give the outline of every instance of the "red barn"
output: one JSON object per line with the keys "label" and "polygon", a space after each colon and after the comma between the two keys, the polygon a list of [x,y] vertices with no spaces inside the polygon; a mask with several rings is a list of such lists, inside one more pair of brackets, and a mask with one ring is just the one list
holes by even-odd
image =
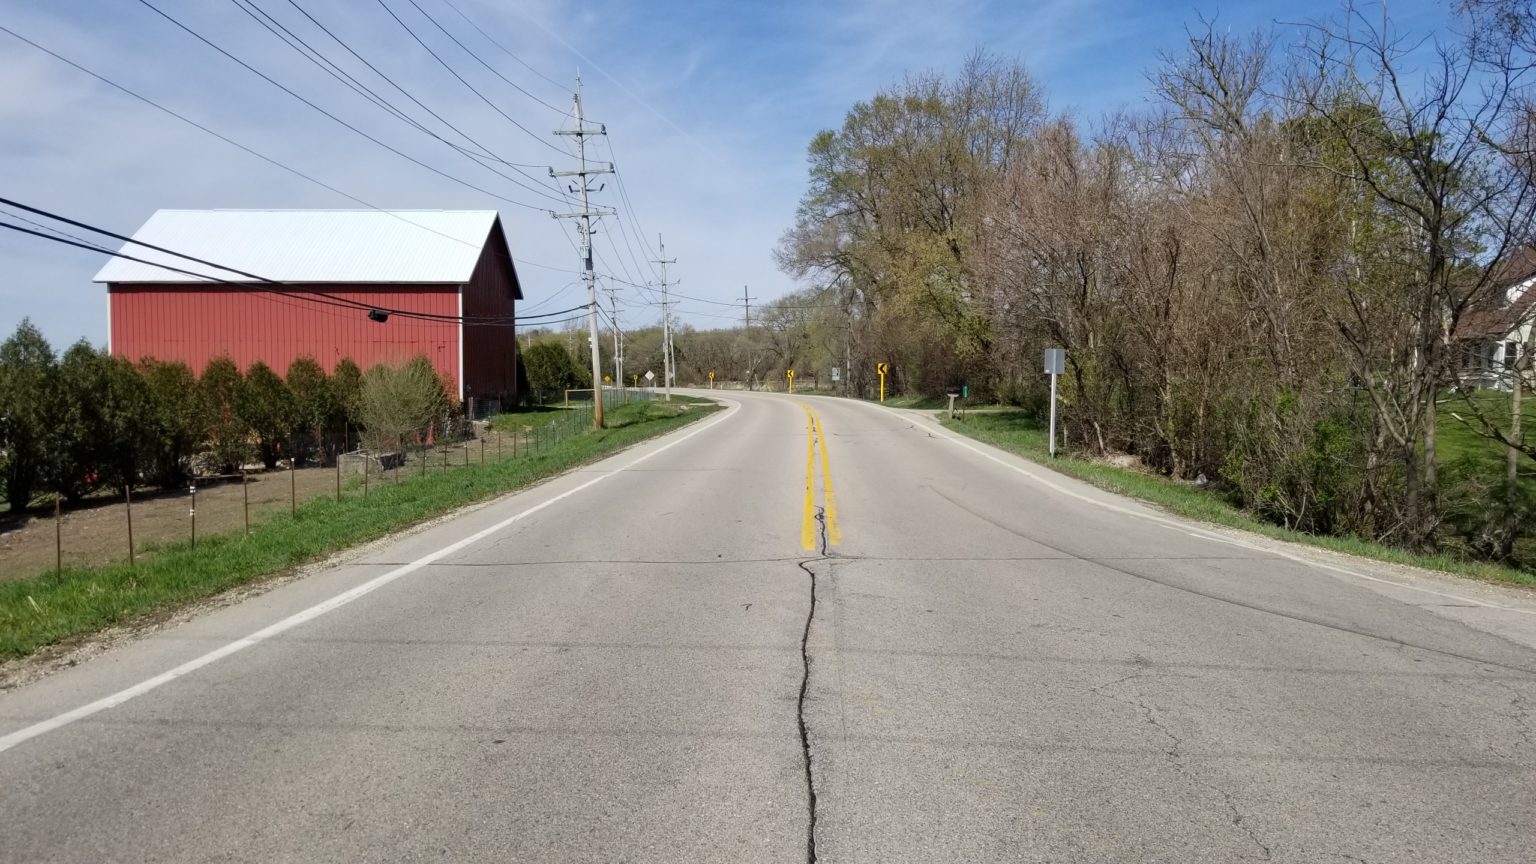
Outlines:
{"label": "red barn", "polygon": [[[141,227],[133,239],[220,265],[211,267],[128,243],[123,253],[184,270],[190,274],[114,257],[94,278],[108,287],[110,352],[134,360],[146,357],[183,361],[199,372],[211,358],[227,354],[243,369],[259,359],[282,375],[292,360],[309,354],[329,369],[346,356],[365,370],[376,363],[399,363],[424,354],[462,398],[511,399],[516,393],[515,303],[523,296],[503,230],[496,211],[258,210],[160,210]],[[397,311],[381,323],[369,317],[372,308]],[[433,316],[430,320],[399,315],[398,311]]]}

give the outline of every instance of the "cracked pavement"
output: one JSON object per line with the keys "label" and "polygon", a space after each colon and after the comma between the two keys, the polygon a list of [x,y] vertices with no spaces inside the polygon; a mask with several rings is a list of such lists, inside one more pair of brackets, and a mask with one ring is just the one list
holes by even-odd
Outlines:
{"label": "cracked pavement", "polygon": [[[537,506],[538,510],[349,603],[109,708],[0,751],[0,861],[1129,862],[1527,862],[1536,843],[1536,613],[1531,594],[1353,563],[1364,579],[1335,571],[1342,559],[1240,543],[969,443],[958,443],[924,416],[826,399],[730,393],[731,413],[358,554],[272,591],[151,635],[0,697],[0,738],[140,683]],[[815,407],[826,454],[808,466],[805,404]],[[838,542],[829,540],[829,480],[835,481]]]}

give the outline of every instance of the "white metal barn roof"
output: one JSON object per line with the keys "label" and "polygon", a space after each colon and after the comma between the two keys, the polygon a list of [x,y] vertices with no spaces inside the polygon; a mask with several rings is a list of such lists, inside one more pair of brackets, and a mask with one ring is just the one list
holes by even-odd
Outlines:
{"label": "white metal barn roof", "polygon": [[[159,210],[132,236],[136,239],[275,281],[310,283],[468,283],[497,216],[495,210],[455,211],[299,210]],[[104,283],[197,283],[209,280],[115,257],[98,272],[94,281]],[[230,281],[249,282],[249,278],[127,243],[122,253]]]}

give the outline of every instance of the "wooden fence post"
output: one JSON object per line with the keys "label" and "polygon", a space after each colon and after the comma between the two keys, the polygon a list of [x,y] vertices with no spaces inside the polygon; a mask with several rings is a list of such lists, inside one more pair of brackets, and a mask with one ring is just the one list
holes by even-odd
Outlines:
{"label": "wooden fence post", "polygon": [[131,504],[131,486],[125,483],[125,509],[127,520],[127,529],[130,566],[135,566],[135,560],[132,521]]}

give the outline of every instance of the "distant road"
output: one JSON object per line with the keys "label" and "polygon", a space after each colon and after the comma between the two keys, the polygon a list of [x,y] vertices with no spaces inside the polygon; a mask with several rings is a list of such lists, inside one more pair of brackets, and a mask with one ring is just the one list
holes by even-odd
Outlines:
{"label": "distant road", "polygon": [[1078,483],[944,431],[921,414],[825,398],[728,392],[729,411],[551,482],[363,552],[348,562],[124,646],[0,698],[0,862],[284,861],[643,862],[1170,862],[1532,862],[1536,843],[1536,596],[1487,586],[1404,574],[1216,533]]}

